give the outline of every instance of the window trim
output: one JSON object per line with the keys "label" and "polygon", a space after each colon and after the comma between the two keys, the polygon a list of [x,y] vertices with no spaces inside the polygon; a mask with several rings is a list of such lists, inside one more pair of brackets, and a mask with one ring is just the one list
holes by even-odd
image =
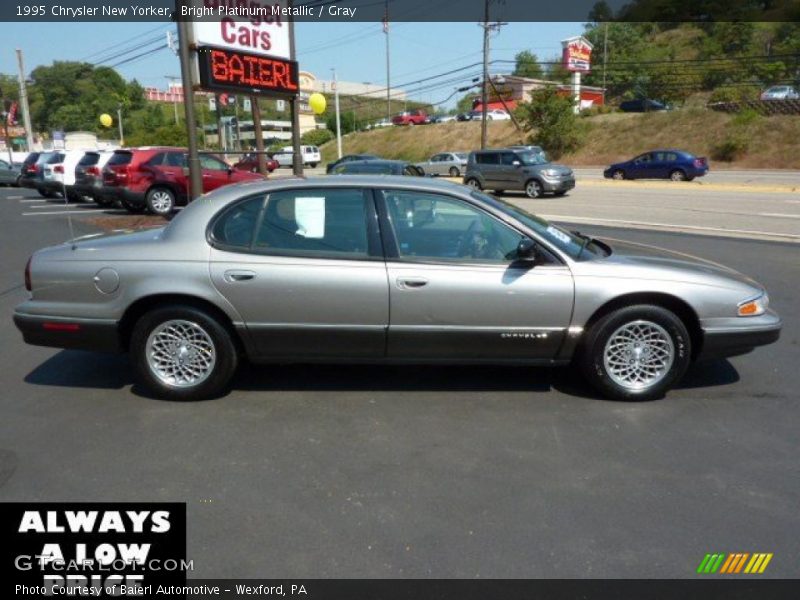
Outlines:
{"label": "window trim", "polygon": [[[223,207],[210,219],[206,228],[206,241],[212,248],[227,252],[252,256],[269,256],[299,258],[315,260],[358,261],[385,261],[384,248],[380,233],[375,194],[371,188],[364,186],[309,186],[307,187],[291,187],[248,195],[230,203]],[[367,252],[365,256],[344,255],[340,256],[327,255],[321,251],[299,251],[266,249],[256,247],[257,234],[262,224],[272,194],[286,192],[300,193],[306,190],[310,192],[324,190],[357,190],[361,192],[365,207],[365,222],[367,238]],[[251,233],[250,242],[247,247],[228,245],[214,237],[213,233],[218,221],[241,204],[259,197],[263,200]]]}
{"label": "window trim", "polygon": [[467,198],[442,192],[385,186],[372,188],[377,207],[382,241],[387,261],[414,264],[420,264],[450,266],[466,266],[497,267],[510,268],[521,263],[515,260],[493,262],[470,259],[450,259],[427,257],[404,257],[400,254],[398,241],[393,221],[387,205],[386,199],[382,192],[393,191],[422,193],[428,195],[437,196],[454,201],[460,201],[475,210],[484,214],[489,218],[521,235],[534,241],[546,253],[547,263],[536,265],[536,268],[549,267],[565,267],[566,263],[558,253],[554,251],[537,236],[533,235],[511,218],[502,218],[493,212]]}

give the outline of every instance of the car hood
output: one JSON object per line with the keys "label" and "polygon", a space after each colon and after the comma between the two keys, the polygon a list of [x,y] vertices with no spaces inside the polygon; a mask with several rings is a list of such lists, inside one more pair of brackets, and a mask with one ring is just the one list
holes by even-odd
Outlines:
{"label": "car hood", "polygon": [[605,239],[599,240],[611,247],[612,251],[611,255],[601,260],[606,264],[624,265],[641,268],[654,275],[659,274],[676,280],[697,279],[702,279],[709,283],[713,280],[718,285],[724,285],[723,281],[734,282],[759,289],[764,289],[761,285],[751,278],[735,270],[721,264],[687,254],[648,245],[613,239]]}

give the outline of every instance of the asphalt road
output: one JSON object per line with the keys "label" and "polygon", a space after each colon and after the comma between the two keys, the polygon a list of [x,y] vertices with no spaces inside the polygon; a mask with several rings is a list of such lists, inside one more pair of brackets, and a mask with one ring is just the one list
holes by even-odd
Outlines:
{"label": "asphalt road", "polygon": [[[125,357],[25,346],[11,321],[12,308],[26,296],[21,284],[24,262],[34,249],[69,238],[69,222],[57,207],[33,210],[19,189],[0,189],[0,314],[0,501],[185,501],[188,505],[188,549],[197,569],[191,577],[631,577],[692,577],[706,552],[773,552],[766,577],[797,577],[800,554],[800,409],[797,402],[800,307],[796,297],[800,271],[796,244],[583,226],[581,230],[674,248],[725,263],[757,277],[770,290],[772,303],[786,321],[781,341],[754,354],[692,368],[682,385],[663,400],[637,404],[601,401],[568,369],[296,366],[243,368],[229,397],[197,404],[154,401],[135,386]],[[85,215],[73,218],[74,234],[89,231]]]}

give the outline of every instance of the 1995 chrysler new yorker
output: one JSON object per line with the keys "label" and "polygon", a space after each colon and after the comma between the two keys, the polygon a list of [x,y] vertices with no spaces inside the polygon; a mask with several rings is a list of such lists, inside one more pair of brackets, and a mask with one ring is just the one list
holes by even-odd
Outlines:
{"label": "1995 chrysler new yorker", "polygon": [[256,362],[377,362],[559,365],[575,361],[596,390],[611,398],[629,400],[657,398],[680,379],[693,359],[738,355],[778,340],[781,324],[762,285],[724,266],[666,250],[568,232],[514,206],[467,187],[441,181],[382,176],[337,176],[235,184],[198,199],[162,229],[83,238],[34,253],[24,274],[31,297],[16,308],[14,321],[29,344],[95,350],[130,351],[139,378],[158,395],[178,400],[217,396],[229,383],[242,356]]}

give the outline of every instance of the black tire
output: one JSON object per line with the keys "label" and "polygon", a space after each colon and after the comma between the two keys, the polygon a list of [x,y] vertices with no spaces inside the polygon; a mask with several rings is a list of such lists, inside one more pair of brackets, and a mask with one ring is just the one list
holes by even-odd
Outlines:
{"label": "black tire", "polygon": [[495,195],[501,195],[505,193],[505,190],[503,189],[495,189],[494,191]]}
{"label": "black tire", "polygon": [[309,163],[310,168],[316,168],[318,163],[314,162],[313,163]]}
{"label": "black tire", "polygon": [[449,170],[449,176],[452,177],[456,177],[460,176],[460,172],[458,168],[456,167],[451,167]]}
{"label": "black tire", "polygon": [[[590,384],[607,398],[626,401],[643,401],[659,398],[683,377],[691,361],[691,339],[685,324],[672,312],[656,305],[633,305],[616,310],[598,320],[587,333],[578,355],[578,363],[584,375]],[[654,324],[664,332],[672,345],[672,360],[665,372],[659,375],[652,383],[635,387],[620,384],[608,370],[606,363],[606,347],[611,337],[622,328],[630,325],[650,327]],[[634,355],[629,355],[628,360],[635,360]],[[640,350],[631,348],[632,353]]]}
{"label": "black tire", "polygon": [[51,192],[38,188],[36,188],[38,193],[43,197],[46,198],[51,198],[53,197]]}
{"label": "black tire", "polygon": [[532,198],[540,198],[543,194],[543,188],[541,183],[536,179],[532,179],[527,181],[525,185],[525,192],[527,197]]}
{"label": "black tire", "polygon": [[674,169],[670,174],[670,180],[679,182],[688,180],[685,172],[679,169]]}
{"label": "black tire", "polygon": [[[238,364],[238,353],[231,334],[228,329],[203,310],[191,306],[175,305],[155,309],[142,316],[134,326],[130,345],[131,359],[139,380],[159,398],[185,401],[206,399],[218,396],[225,391],[235,372]],[[150,365],[148,358],[150,336],[160,327],[169,322],[188,324],[183,327],[197,327],[204,332],[213,345],[214,362],[204,379],[196,384],[189,383],[179,386],[165,382]]]}
{"label": "black tire", "polygon": [[483,189],[481,184],[479,180],[475,178],[470,178],[464,181],[464,183],[469,186],[476,190],[480,191]]}
{"label": "black tire", "polygon": [[82,200],[81,196],[74,192],[67,192],[67,200],[70,202],[78,202]]}
{"label": "black tire", "polygon": [[423,168],[421,167],[416,167],[420,170],[419,171],[420,176],[424,176],[425,174],[425,172]]}
{"label": "black tire", "polygon": [[612,174],[612,178],[615,180],[623,180],[627,178],[625,173],[624,171],[620,169],[616,169]]}
{"label": "black tire", "polygon": [[108,199],[100,195],[93,195],[92,197],[94,201],[98,206],[103,207],[109,207],[114,203]]}
{"label": "black tire", "polygon": [[170,189],[166,187],[153,187],[146,193],[145,201],[147,210],[152,214],[162,216],[167,216],[172,213],[175,208],[176,202],[175,193]]}
{"label": "black tire", "polygon": [[118,199],[120,206],[132,214],[139,214],[143,213],[147,209],[145,205],[134,204],[123,198]]}

